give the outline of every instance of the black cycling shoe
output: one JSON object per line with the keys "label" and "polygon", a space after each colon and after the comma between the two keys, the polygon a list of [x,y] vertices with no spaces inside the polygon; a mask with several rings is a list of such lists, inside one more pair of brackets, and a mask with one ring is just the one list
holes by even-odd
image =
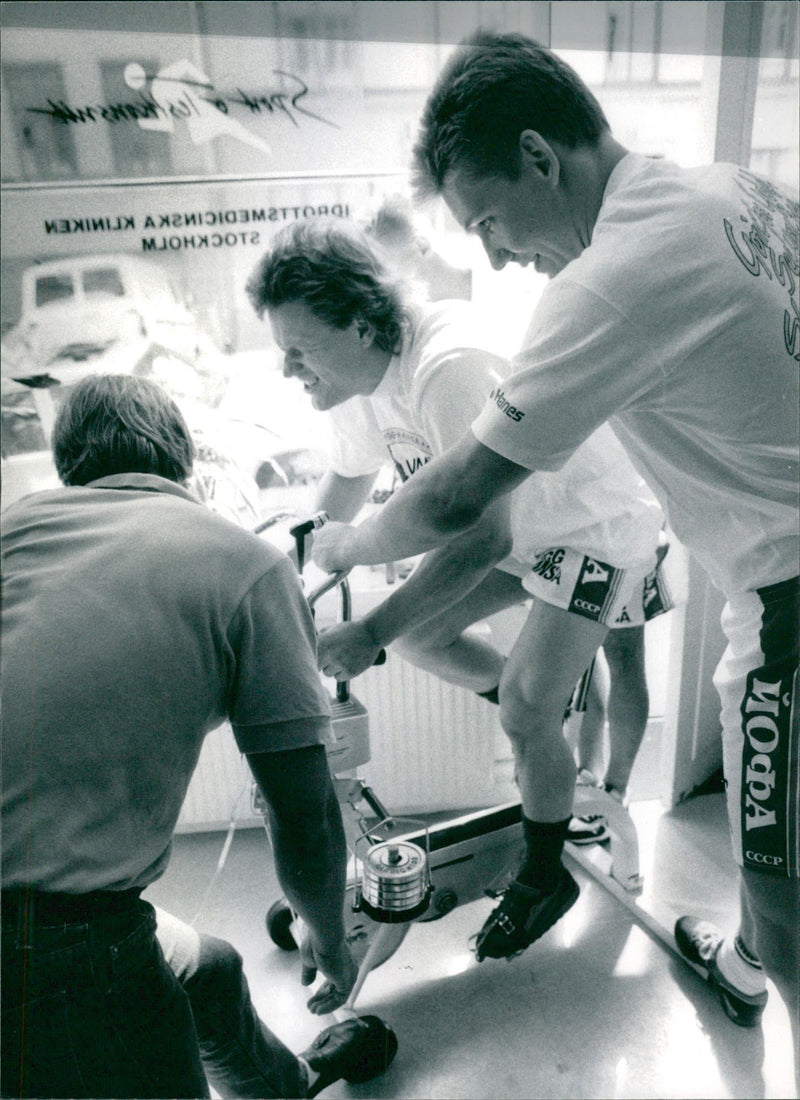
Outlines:
{"label": "black cycling shoe", "polygon": [[377,1016],[368,1015],[343,1021],[322,1031],[300,1055],[319,1076],[306,1093],[307,1097],[313,1097],[334,1082],[342,1078],[351,1083],[364,1082],[384,1072],[389,1067],[399,1047],[394,1031]]}
{"label": "black cycling shoe", "polygon": [[768,997],[766,990],[756,994],[747,994],[730,983],[720,972],[716,963],[716,957],[724,937],[720,931],[709,922],[685,916],[678,919],[674,931],[677,946],[686,959],[705,970],[706,979],[715,991],[726,1015],[736,1024],[743,1027],[756,1027],[760,1022]]}
{"label": "black cycling shoe", "polygon": [[511,958],[516,956],[541,936],[563,915],[572,907],[579,895],[579,887],[570,873],[561,865],[557,884],[552,891],[546,892],[540,889],[526,886],[516,880],[512,881],[504,893],[502,902],[490,915],[477,937],[476,954],[478,961],[488,958]]}

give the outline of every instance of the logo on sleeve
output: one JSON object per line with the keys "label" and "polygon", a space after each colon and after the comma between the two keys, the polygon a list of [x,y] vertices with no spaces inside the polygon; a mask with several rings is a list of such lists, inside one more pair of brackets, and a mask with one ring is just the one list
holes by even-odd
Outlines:
{"label": "logo on sleeve", "polygon": [[490,400],[493,400],[499,409],[507,416],[516,422],[521,421],[525,413],[521,410],[510,404],[501,388],[497,387],[490,393]]}
{"label": "logo on sleeve", "polygon": [[532,566],[532,572],[540,576],[546,581],[560,585],[562,576],[561,565],[567,552],[562,548],[551,548],[551,549],[538,553]]}

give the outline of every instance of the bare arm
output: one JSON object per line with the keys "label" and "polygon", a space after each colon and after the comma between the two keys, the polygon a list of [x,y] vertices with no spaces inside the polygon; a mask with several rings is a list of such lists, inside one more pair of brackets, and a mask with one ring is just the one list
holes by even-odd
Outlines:
{"label": "bare arm", "polygon": [[333,789],[324,746],[315,745],[287,751],[247,754],[248,763],[267,803],[276,872],[287,899],[308,926],[313,952],[306,965],[312,972],[304,976],[304,985],[313,980],[314,962],[326,975],[329,981],[308,1003],[314,1012],[331,1011],[343,1003],[354,983],[357,971],[346,943],[343,914],[347,856],[340,808]]}
{"label": "bare arm", "polygon": [[454,604],[475,587],[497,563],[510,553],[512,542],[508,518],[508,497],[492,501],[475,525],[427,554],[408,580],[365,617],[364,621],[379,645],[386,645],[415,626]]}
{"label": "bare arm", "polygon": [[330,523],[316,532],[314,560],[326,572],[349,568],[356,564],[375,564],[410,557],[444,544],[475,525],[493,500],[508,493],[529,476],[531,471],[512,462],[481,444],[469,431],[453,448],[421,469],[373,515],[356,527]]}
{"label": "bare arm", "polygon": [[512,542],[508,520],[508,497],[492,502],[477,524],[445,545],[429,552],[404,584],[399,585],[388,597],[362,619],[336,625],[321,632],[318,641],[319,667],[329,676],[346,679],[357,676],[373,664],[381,648],[456,603],[470,592],[510,551]]}
{"label": "bare arm", "polygon": [[[367,499],[377,476],[375,473],[353,477],[345,477],[329,469],[321,478],[317,490],[314,507],[315,512],[323,511],[334,521],[349,523],[356,517]],[[308,531],[304,537],[304,561],[310,559],[316,531]],[[287,552],[294,565],[298,567],[297,549],[295,545]]]}
{"label": "bare arm", "polygon": [[315,509],[327,512],[332,520],[349,523],[356,517],[367,499],[376,479],[377,474],[369,474],[352,477],[345,477],[329,469],[325,474],[318,485]]}

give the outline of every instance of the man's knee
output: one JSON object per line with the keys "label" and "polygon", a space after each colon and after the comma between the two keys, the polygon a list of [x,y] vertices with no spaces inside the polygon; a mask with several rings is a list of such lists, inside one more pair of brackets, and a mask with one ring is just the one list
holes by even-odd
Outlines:
{"label": "man's knee", "polygon": [[611,629],[607,632],[602,647],[608,661],[616,661],[622,665],[627,665],[633,662],[638,665],[642,663],[645,651],[645,635],[643,626],[634,626]]}
{"label": "man's knee", "polygon": [[395,640],[392,644],[392,650],[398,655],[413,664],[428,654],[431,648],[429,639],[424,638],[416,631],[412,631]]}
{"label": "man's knee", "polygon": [[197,1000],[205,1006],[210,1005],[218,1006],[240,1001],[247,988],[243,970],[242,956],[227,941],[201,933],[198,967],[194,975],[183,984],[193,1001]]}
{"label": "man's knee", "polygon": [[520,753],[534,749],[541,739],[550,736],[561,736],[560,720],[563,715],[564,706],[558,715],[557,709],[547,705],[545,694],[527,690],[520,680],[503,672],[499,686],[500,721],[504,731],[511,741],[516,752]]}

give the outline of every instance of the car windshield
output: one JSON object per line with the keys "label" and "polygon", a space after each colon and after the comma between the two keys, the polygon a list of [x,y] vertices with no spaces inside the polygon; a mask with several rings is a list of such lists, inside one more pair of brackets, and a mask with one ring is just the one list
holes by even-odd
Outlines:
{"label": "car windshield", "polygon": [[125,292],[119,271],[111,266],[103,268],[88,269],[83,272],[82,283],[84,292],[87,296],[100,294],[118,297],[123,297]]}
{"label": "car windshield", "polygon": [[51,303],[74,297],[74,288],[72,278],[69,274],[63,274],[45,275],[41,276],[36,279],[35,299],[37,308]]}

